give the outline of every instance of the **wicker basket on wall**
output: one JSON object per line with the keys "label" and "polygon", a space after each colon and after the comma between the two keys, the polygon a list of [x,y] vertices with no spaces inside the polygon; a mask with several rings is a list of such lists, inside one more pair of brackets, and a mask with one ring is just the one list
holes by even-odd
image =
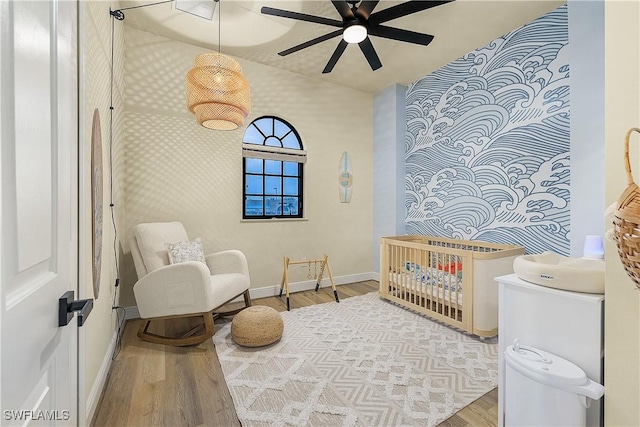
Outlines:
{"label": "wicker basket on wall", "polygon": [[616,242],[620,259],[628,275],[634,282],[637,288],[640,289],[640,189],[634,181],[632,174],[629,157],[629,140],[632,133],[636,132],[640,133],[640,128],[631,128],[627,133],[625,137],[625,165],[628,182],[628,186],[617,202],[617,208],[613,216],[614,232],[614,238]]}

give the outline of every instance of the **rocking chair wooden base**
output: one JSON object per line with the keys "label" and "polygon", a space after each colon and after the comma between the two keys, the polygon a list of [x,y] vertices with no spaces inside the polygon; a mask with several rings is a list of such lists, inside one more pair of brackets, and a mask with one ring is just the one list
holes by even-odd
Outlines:
{"label": "rocking chair wooden base", "polygon": [[[251,302],[249,290],[243,292],[245,306],[238,309],[225,312],[211,312],[158,317],[146,320],[141,326],[137,334],[138,337],[142,340],[158,344],[177,346],[187,346],[200,344],[213,336],[215,332],[214,320],[220,317],[235,315],[245,308],[251,306]],[[171,337],[152,333],[148,331],[150,325],[153,320],[162,320],[180,318],[191,318],[194,317],[201,317],[205,320],[200,324],[194,327],[181,336],[177,337]],[[239,296],[238,294],[220,306],[221,307]],[[194,335],[202,330],[205,330],[201,333]]]}
{"label": "rocking chair wooden base", "polygon": [[[138,337],[142,340],[158,344],[177,346],[187,346],[200,344],[213,336],[215,332],[214,319],[211,311],[206,313],[175,316],[160,317],[148,320],[142,324],[137,334]],[[148,330],[152,320],[157,320],[177,318],[183,318],[186,317],[203,317],[204,321],[203,324],[198,325],[191,329],[181,336],[177,337],[170,337],[149,332]],[[195,335],[195,334],[205,328],[202,333]]]}
{"label": "rocking chair wooden base", "polygon": [[[241,307],[241,308],[224,312],[214,312],[214,320],[220,317],[224,317],[231,316],[238,314],[239,312],[252,305],[249,290],[247,290],[242,294],[244,298],[245,307]],[[222,306],[233,300],[239,296],[239,295],[224,303]]]}

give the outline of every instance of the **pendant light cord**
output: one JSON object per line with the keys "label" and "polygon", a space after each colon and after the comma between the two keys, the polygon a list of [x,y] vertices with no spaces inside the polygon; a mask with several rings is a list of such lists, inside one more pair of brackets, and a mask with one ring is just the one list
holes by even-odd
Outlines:
{"label": "pendant light cord", "polygon": [[154,3],[146,4],[124,8],[119,9],[119,11],[129,10],[134,9],[157,5],[166,3],[170,3],[174,0],[166,0],[164,1],[156,2]]}
{"label": "pendant light cord", "polygon": [[116,303],[119,285],[120,281],[119,274],[118,250],[117,249],[118,235],[115,217],[115,207],[113,197],[114,192],[113,175],[113,116],[114,110],[113,99],[114,77],[114,34],[115,20],[118,17],[110,11],[111,19],[111,58],[110,71],[110,103],[109,110],[110,114],[109,133],[109,167],[110,171],[109,178],[110,200],[109,204],[114,234],[113,242],[114,262],[116,274],[115,285],[112,304],[112,310],[116,310],[117,326],[116,340],[112,356],[112,361],[116,358],[120,351],[121,347],[121,335],[122,327],[126,318],[126,310]]}
{"label": "pendant light cord", "polygon": [[165,0],[163,1],[157,2],[149,4],[145,4],[141,5],[128,7],[115,10],[110,10],[110,15],[114,17],[115,19],[120,20],[124,20],[125,16],[123,12],[125,10],[129,10],[151,6],[167,3],[170,3],[175,0]]}
{"label": "pendant light cord", "polygon": [[219,0],[215,0],[218,4],[218,18],[219,23],[218,27],[218,52],[220,56],[221,54],[221,3],[223,3]]}
{"label": "pendant light cord", "polygon": [[116,288],[119,284],[119,264],[117,254],[117,230],[115,218],[113,194],[114,194],[113,187],[113,114],[114,110],[113,101],[114,71],[114,20],[112,17],[111,22],[111,54],[110,87],[110,106],[109,145],[109,155],[110,177],[109,188],[110,186],[110,208],[112,221],[114,232],[113,249],[114,247],[114,258],[116,273]]}

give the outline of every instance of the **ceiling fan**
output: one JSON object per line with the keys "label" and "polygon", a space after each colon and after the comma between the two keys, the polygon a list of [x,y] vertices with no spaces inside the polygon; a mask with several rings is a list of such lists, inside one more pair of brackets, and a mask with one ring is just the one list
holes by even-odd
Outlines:
{"label": "ceiling fan", "polygon": [[343,37],[323,70],[323,73],[330,73],[345,50],[348,44],[357,43],[371,67],[374,71],[380,68],[382,64],[374,48],[369,36],[374,36],[426,46],[433,40],[434,36],[386,26],[381,24],[388,21],[447,3],[454,0],[432,1],[418,0],[408,1],[379,11],[373,12],[379,1],[337,0],[330,0],[343,20],[339,20],[263,6],[261,12],[265,14],[337,27],[340,29],[295,46],[278,53],[282,57],[340,35]]}

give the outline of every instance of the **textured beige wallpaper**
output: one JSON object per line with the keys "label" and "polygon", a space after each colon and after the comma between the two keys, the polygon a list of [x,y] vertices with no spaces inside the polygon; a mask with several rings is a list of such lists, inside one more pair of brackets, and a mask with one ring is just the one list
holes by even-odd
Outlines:
{"label": "textured beige wallpaper", "polygon": [[[120,3],[108,1],[80,2],[81,23],[80,32],[81,54],[80,84],[84,91],[80,100],[81,128],[80,140],[82,157],[80,167],[81,179],[80,198],[81,202],[80,259],[80,274],[79,278],[81,298],[93,298],[92,273],[92,246],[90,177],[91,163],[91,131],[93,110],[99,108],[103,150],[103,243],[100,292],[88,321],[82,329],[85,337],[84,384],[85,398],[89,399],[91,392],[115,331],[116,313],[111,309],[116,275],[115,260],[113,249],[114,234],[109,207],[110,198],[109,181],[109,109],[111,46],[111,26],[109,8],[117,9]],[[116,210],[116,222],[119,228],[123,227],[124,219],[124,106],[123,102],[124,30],[122,23],[117,22],[115,27],[114,60],[114,132],[113,161],[114,203]]]}
{"label": "textured beige wallpaper", "polygon": [[[328,253],[334,277],[372,272],[372,218],[373,98],[370,94],[323,82],[255,63],[239,60],[251,87],[252,111],[243,128],[231,132],[214,131],[199,127],[185,106],[184,77],[197,54],[205,50],[127,27],[125,32],[126,234],[130,235],[133,226],[142,222],[178,220],[183,222],[191,238],[203,237],[206,252],[234,248],[242,250],[248,259],[253,288],[279,285],[282,273],[282,260],[285,255],[295,259],[321,257]],[[241,146],[244,129],[252,120],[263,115],[274,115],[285,119],[297,129],[309,155],[305,168],[305,221],[242,222],[242,160]],[[353,161],[354,187],[351,203],[341,204],[338,195],[338,162],[343,151],[348,151]],[[130,255],[123,265],[125,278],[122,305],[135,305],[131,286],[136,281]],[[306,271],[301,267],[291,268],[291,282],[306,280]]]}

